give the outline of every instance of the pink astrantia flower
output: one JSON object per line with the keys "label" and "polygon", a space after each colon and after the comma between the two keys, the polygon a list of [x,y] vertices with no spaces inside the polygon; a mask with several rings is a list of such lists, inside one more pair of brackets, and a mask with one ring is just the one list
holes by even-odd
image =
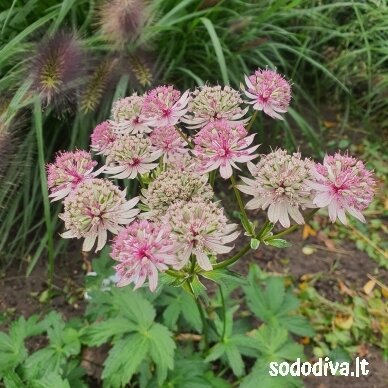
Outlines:
{"label": "pink astrantia flower", "polygon": [[93,172],[94,167],[97,165],[97,162],[92,160],[90,153],[83,151],[76,151],[72,152],[65,152],[57,154],[55,162],[47,165],[47,174],[48,186],[51,192],[49,196],[54,202],[64,198],[72,192],[81,183],[85,180],[93,178],[98,175],[100,171]]}
{"label": "pink astrantia flower", "polygon": [[253,99],[248,103],[253,104],[253,109],[262,111],[271,117],[283,120],[282,116],[278,113],[283,113],[287,112],[291,97],[291,85],[284,77],[275,71],[258,69],[254,74],[249,77],[245,76],[245,79],[248,89],[244,91],[247,97]]}
{"label": "pink astrantia flower", "polygon": [[142,108],[144,100],[144,96],[138,96],[136,92],[130,96],[116,100],[113,104],[112,110],[113,126],[117,134],[136,134],[149,133],[153,130],[148,125],[142,112]]}
{"label": "pink astrantia flower", "polygon": [[315,180],[308,183],[315,192],[313,201],[315,205],[321,208],[328,207],[329,216],[331,221],[335,222],[337,218],[344,224],[347,225],[346,211],[353,216],[362,222],[366,222],[362,212],[371,202],[374,195],[374,188],[376,183],[372,172],[367,170],[363,162],[347,155],[343,155],[337,153],[333,156],[326,155],[323,161],[323,164],[317,163],[312,170]]}
{"label": "pink astrantia flower", "polygon": [[175,253],[176,249],[175,244],[171,238],[171,230],[168,226],[157,223],[150,222],[146,220],[141,220],[133,223],[121,231],[116,237],[113,242],[111,255],[113,259],[120,262],[115,268],[120,279],[117,286],[123,286],[134,283],[136,289],[142,286],[148,277],[150,290],[155,291],[158,281],[158,271],[163,271],[167,270],[169,265],[173,265],[176,261]]}
{"label": "pink astrantia flower", "polygon": [[179,120],[187,111],[187,105],[190,99],[189,90],[182,94],[171,86],[160,86],[148,92],[144,99],[144,102],[142,107],[144,116],[147,118],[147,124],[154,127],[157,126],[168,126],[177,124]]}
{"label": "pink astrantia flower", "polygon": [[214,121],[223,120],[233,124],[244,124],[248,119],[241,119],[248,112],[248,107],[244,109],[240,108],[243,101],[241,98],[240,93],[229,86],[222,87],[220,86],[207,86],[207,85],[195,90],[192,94],[193,97],[189,103],[189,111],[192,112],[183,118],[182,121],[188,124],[190,129],[201,128]]}
{"label": "pink astrantia flower", "polygon": [[115,133],[113,129],[112,122],[110,121],[104,121],[95,127],[91,136],[91,149],[99,154],[103,154],[107,152],[110,148],[115,140],[117,139],[117,135]]}
{"label": "pink astrantia flower", "polygon": [[186,147],[186,142],[182,138],[174,127],[175,126],[165,126],[163,127],[156,127],[150,135],[150,139],[153,145],[157,150],[161,150],[163,154],[163,161],[166,162],[174,155],[179,154],[187,154],[188,150]]}
{"label": "pink astrantia flower", "polygon": [[136,178],[138,174],[143,174],[147,173],[158,166],[158,163],[152,163],[160,157],[162,153],[162,150],[157,150],[152,146],[151,141],[147,138],[142,138],[131,135],[127,135],[121,137],[116,140],[107,154],[106,165],[104,172],[108,174],[114,174],[113,178],[125,179],[126,178],[132,179]]}
{"label": "pink astrantia flower", "polygon": [[200,166],[200,172],[205,173],[219,168],[221,176],[225,179],[230,178],[233,173],[232,167],[240,170],[236,163],[245,163],[257,157],[253,152],[258,148],[258,145],[248,148],[254,139],[254,134],[247,136],[247,130],[241,125],[230,125],[224,121],[218,121],[205,126],[202,130],[198,132],[194,139],[195,146],[194,153],[198,158]]}
{"label": "pink astrantia flower", "polygon": [[107,242],[107,231],[117,235],[122,226],[131,223],[140,210],[132,208],[138,203],[139,198],[137,197],[127,201],[125,197],[125,190],[121,191],[119,188],[109,181],[104,179],[93,179],[82,182],[74,192],[65,199],[64,204],[64,212],[59,216],[65,222],[66,232],[61,235],[65,238],[84,238],[83,251],[91,251],[97,239],[96,251],[101,250]]}
{"label": "pink astrantia flower", "polygon": [[203,270],[207,271],[212,270],[212,264],[209,257],[219,254],[228,253],[234,248],[226,245],[235,240],[240,233],[235,231],[237,225],[227,223],[227,219],[220,208],[215,203],[200,197],[196,197],[189,201],[178,201],[171,205],[162,219],[171,226],[174,237],[178,245],[177,264],[173,267],[179,270],[189,263],[191,255],[195,256],[198,264]]}
{"label": "pink astrantia flower", "polygon": [[307,185],[307,181],[312,178],[310,167],[312,163],[308,160],[301,159],[300,153],[295,153],[291,156],[284,150],[279,149],[267,155],[264,155],[256,165],[252,163],[248,163],[248,168],[254,179],[240,177],[246,185],[238,185],[239,190],[254,197],[246,205],[246,209],[255,209],[260,208],[264,210],[268,209],[268,217],[271,222],[275,223],[279,221],[282,226],[286,228],[290,226],[290,217],[299,224],[304,224],[304,220],[300,210],[308,207],[312,207],[311,196],[311,188]]}

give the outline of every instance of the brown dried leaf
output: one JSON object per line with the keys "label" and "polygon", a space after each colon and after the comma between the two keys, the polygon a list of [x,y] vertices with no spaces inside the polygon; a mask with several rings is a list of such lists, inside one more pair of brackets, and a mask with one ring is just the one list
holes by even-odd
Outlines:
{"label": "brown dried leaf", "polygon": [[340,280],[338,280],[338,286],[341,294],[345,294],[350,296],[354,296],[356,293],[345,285],[345,283]]}

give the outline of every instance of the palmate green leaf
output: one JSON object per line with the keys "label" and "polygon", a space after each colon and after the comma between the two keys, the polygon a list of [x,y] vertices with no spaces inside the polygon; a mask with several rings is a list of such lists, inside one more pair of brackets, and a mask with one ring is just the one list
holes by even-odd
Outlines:
{"label": "palmate green leaf", "polygon": [[312,337],[316,334],[306,317],[300,316],[286,316],[282,317],[282,316],[278,319],[280,319],[282,326],[291,332],[300,336]]}
{"label": "palmate green leaf", "polygon": [[119,387],[124,386],[129,382],[136,371],[147,355],[149,348],[149,342],[145,336],[139,333],[131,334],[119,340],[111,349],[107,358],[104,363],[104,369],[102,374],[102,378],[108,387]]}
{"label": "palmate green leaf", "polygon": [[62,379],[60,375],[56,373],[52,372],[42,378],[38,380],[33,380],[31,383],[31,387],[34,388],[72,388],[67,380]]}
{"label": "palmate green leaf", "polygon": [[210,362],[225,357],[234,374],[237,376],[241,376],[244,372],[244,364],[239,350],[237,346],[232,342],[226,339],[225,341],[217,344],[210,350],[209,354],[206,358],[205,362]]}
{"label": "palmate green leaf", "polygon": [[81,335],[83,342],[90,346],[99,346],[104,343],[107,343],[113,337],[121,335],[132,332],[137,330],[137,325],[127,319],[118,317],[101,322],[95,323],[89,326],[82,329]]}
{"label": "palmate green leaf", "polygon": [[259,380],[260,386],[264,387],[277,388],[300,387],[301,383],[299,379],[291,376],[278,376],[274,377],[269,374],[270,366],[270,362],[281,362],[285,360],[293,361],[298,358],[304,360],[303,346],[298,344],[289,338],[287,330],[279,326],[273,325],[270,326],[263,324],[260,328],[252,333],[252,337],[256,342],[260,355],[250,373],[242,381],[241,387],[248,388],[256,388]]}
{"label": "palmate green leaf", "polygon": [[290,290],[286,291],[285,288],[283,278],[272,276],[260,281],[261,285],[258,284],[258,280],[253,276],[249,276],[251,283],[243,288],[247,298],[247,302],[250,309],[257,317],[267,323],[273,322],[300,336],[314,336],[314,331],[306,318],[302,316],[293,314],[295,309],[300,305],[298,299],[294,296]]}
{"label": "palmate green leaf", "polygon": [[26,378],[30,380],[42,377],[48,373],[52,372],[59,373],[62,364],[65,362],[66,358],[65,354],[60,351],[60,349],[56,349],[51,347],[47,347],[39,350],[30,355],[26,360],[23,366]]}
{"label": "palmate green leaf", "polygon": [[269,366],[265,361],[258,359],[253,367],[251,372],[243,379],[240,385],[241,388],[257,388],[258,386],[262,388],[299,388],[303,387],[303,383],[299,378],[288,375],[289,376],[274,376],[274,377],[269,374]]}
{"label": "palmate green leaf", "polygon": [[202,323],[200,315],[197,307],[193,297],[189,294],[181,291],[183,290],[170,287],[167,291],[167,293],[162,296],[162,305],[167,306],[163,313],[164,323],[171,329],[175,329],[176,324],[180,316],[183,316],[184,320],[194,329],[200,332],[202,328]]}
{"label": "palmate green leaf", "polygon": [[155,310],[151,303],[142,296],[139,292],[134,292],[129,286],[124,288],[116,288],[111,290],[111,302],[114,309],[116,309],[119,314],[137,324],[145,330],[149,328],[153,322],[156,314]]}
{"label": "palmate green leaf", "polygon": [[271,326],[263,324],[260,328],[253,332],[252,336],[255,340],[259,351],[264,358],[269,361],[288,360],[293,360],[299,357],[299,358],[304,359],[303,346],[296,343],[290,340],[287,330],[279,326],[271,325]]}
{"label": "palmate green leaf", "polygon": [[[174,369],[170,371],[167,380],[162,386],[164,388],[226,388],[232,387],[229,383],[223,379],[216,376],[211,369],[211,365],[205,362],[199,354],[177,354],[174,365]],[[150,387],[158,386],[155,378],[147,385]]]}
{"label": "palmate green leaf", "polygon": [[[11,370],[7,370],[3,375],[3,380],[5,387],[6,388],[19,388],[24,386],[23,382],[15,371]],[[1,372],[0,374],[0,380],[1,378]]]}
{"label": "palmate green leaf", "polygon": [[233,373],[238,377],[244,374],[244,363],[242,359],[241,355],[237,347],[231,343],[227,343],[226,350],[226,356],[229,364],[232,369]]}
{"label": "palmate green leaf", "polygon": [[0,332],[0,375],[9,369],[14,369],[18,365],[25,359],[27,355],[27,351],[24,345],[23,338],[13,338],[2,332]]}
{"label": "palmate green leaf", "polygon": [[147,337],[149,341],[150,354],[153,361],[155,363],[158,377],[158,381],[159,385],[165,381],[169,369],[173,369],[174,361],[174,354],[176,346],[174,341],[172,338],[172,333],[164,326],[160,324],[155,323],[152,327],[147,333]]}
{"label": "palmate green leaf", "polygon": [[215,269],[211,271],[207,271],[200,274],[205,278],[211,280],[218,284],[222,284],[228,287],[245,284],[247,284],[247,280],[237,273],[227,268],[221,269]]}

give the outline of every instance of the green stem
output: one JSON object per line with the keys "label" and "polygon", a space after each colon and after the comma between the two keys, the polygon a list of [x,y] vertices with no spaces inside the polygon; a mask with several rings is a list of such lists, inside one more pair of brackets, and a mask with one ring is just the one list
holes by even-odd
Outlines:
{"label": "green stem", "polygon": [[203,327],[203,332],[204,348],[204,352],[208,352],[207,351],[209,347],[208,332],[208,325],[204,310],[199,298],[195,298],[195,301],[196,303],[200,314]]}
{"label": "green stem", "polygon": [[221,338],[221,342],[223,342],[225,338],[226,330],[226,307],[225,300],[221,284],[218,284],[221,299],[222,307],[222,312],[223,318],[222,316],[223,322],[223,328]]}
{"label": "green stem", "polygon": [[[270,239],[273,239],[281,237],[290,233],[294,231],[300,227],[299,223],[294,225],[272,236]],[[305,218],[305,223],[307,223],[314,215],[319,209],[317,208],[318,209],[313,209]]]}
{"label": "green stem", "polygon": [[232,257],[217,264],[213,265],[213,270],[217,269],[221,269],[231,265],[233,264],[237,261],[243,256],[250,250],[250,243],[248,243],[237,253],[233,256]]}
{"label": "green stem", "polygon": [[188,145],[190,148],[194,148],[194,145],[178,126],[175,125],[175,128],[176,130],[182,138]]}
{"label": "green stem", "polygon": [[164,271],[169,275],[177,278],[186,278],[187,276],[186,274],[180,271],[174,270],[168,270]]}
{"label": "green stem", "polygon": [[209,184],[210,184],[212,188],[214,188],[214,184],[217,171],[218,170],[214,170],[209,173]]}
{"label": "green stem", "polygon": [[48,281],[50,285],[52,284],[54,271],[54,245],[52,225],[51,219],[50,204],[48,194],[48,189],[46,177],[45,164],[44,146],[42,122],[42,115],[41,102],[39,97],[36,97],[33,110],[34,116],[34,122],[38,151],[38,157],[40,176],[41,189],[43,198],[44,215],[46,227],[48,260],[49,261],[48,270]]}
{"label": "green stem", "polygon": [[255,120],[257,116],[258,112],[257,110],[256,110],[251,119],[249,122],[248,126],[247,127],[247,131],[249,132],[251,128],[252,127]]}
{"label": "green stem", "polygon": [[[245,209],[239,190],[237,188],[235,179],[233,175],[230,178],[235,195],[241,212],[246,224],[246,225],[250,225],[250,223],[247,215]],[[249,228],[248,232],[251,234],[253,232],[250,227]]]}
{"label": "green stem", "polygon": [[140,173],[139,175],[138,173],[138,180],[142,189],[143,188],[145,187],[143,180]]}

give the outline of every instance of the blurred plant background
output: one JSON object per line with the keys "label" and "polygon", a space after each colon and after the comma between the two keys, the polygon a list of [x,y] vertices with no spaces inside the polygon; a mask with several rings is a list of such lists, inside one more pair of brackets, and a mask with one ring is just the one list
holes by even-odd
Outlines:
{"label": "blurred plant background", "polygon": [[[68,243],[55,237],[60,232],[56,217],[60,209],[47,205],[44,163],[52,161],[56,151],[87,147],[93,126],[109,117],[113,99],[169,82],[182,90],[205,84],[225,83],[239,89],[244,76],[259,67],[275,68],[293,82],[293,101],[285,122],[258,119],[254,125],[263,153],[272,145],[284,146],[290,150],[298,149],[313,157],[321,157],[325,152],[347,149],[369,161],[380,180],[380,190],[370,211],[368,227],[354,221],[349,229],[314,222],[315,230],[323,230],[327,239],[335,241],[348,237],[383,269],[387,267],[386,217],[388,206],[384,189],[387,172],[388,84],[388,3],[384,0],[354,1],[306,0],[151,0],[147,1],[137,0],[0,0],[0,268],[4,271],[12,265],[27,268],[27,275],[32,272],[39,260],[56,259]],[[320,304],[310,284],[302,282],[301,298],[306,300],[304,315],[314,317],[314,304]],[[322,313],[314,328],[319,331],[326,324],[322,337],[329,334],[325,331],[337,314],[336,306],[331,306],[331,313]],[[355,339],[330,337],[325,343],[339,342],[351,348],[360,337],[353,333]],[[359,302],[371,317],[378,308]],[[312,229],[303,232],[312,235],[317,232]]]}

